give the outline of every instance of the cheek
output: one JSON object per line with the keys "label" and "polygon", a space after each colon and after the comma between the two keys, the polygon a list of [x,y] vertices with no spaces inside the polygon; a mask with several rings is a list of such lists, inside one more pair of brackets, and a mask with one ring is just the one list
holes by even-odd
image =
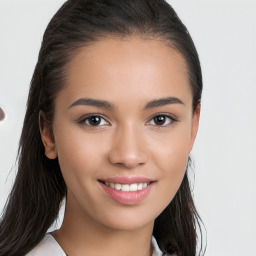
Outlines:
{"label": "cheek", "polygon": [[91,134],[85,133],[82,129],[75,127],[63,125],[56,128],[56,134],[58,135],[55,140],[60,167],[67,184],[71,182],[82,183],[86,182],[89,179],[93,179],[96,175],[105,158],[106,147],[107,143],[106,138],[105,140],[100,136],[96,134]]}
{"label": "cheek", "polygon": [[172,148],[168,150],[159,152],[158,155],[158,161],[154,161],[158,165],[157,168],[162,171],[161,172],[161,177],[166,186],[162,186],[167,192],[172,194],[176,193],[176,192],[179,187],[181,183],[186,170],[187,165],[188,161],[188,156],[187,152],[186,147],[182,147],[178,146],[173,149]]}
{"label": "cheek", "polygon": [[165,175],[169,175],[177,173],[177,174],[182,171],[183,172],[186,167],[190,151],[190,144],[191,136],[190,134],[191,132],[188,126],[180,127],[178,129],[174,130],[156,142],[154,146],[154,153],[152,157],[157,165],[158,169],[162,170]]}
{"label": "cheek", "polygon": [[152,157],[154,163],[159,171],[159,188],[161,191],[162,199],[162,203],[164,207],[168,205],[175,195],[180,186],[186,170],[188,161],[189,153],[190,138],[188,129],[180,133],[175,133],[175,135],[166,136],[165,140],[161,140],[161,142],[156,148],[155,153]]}

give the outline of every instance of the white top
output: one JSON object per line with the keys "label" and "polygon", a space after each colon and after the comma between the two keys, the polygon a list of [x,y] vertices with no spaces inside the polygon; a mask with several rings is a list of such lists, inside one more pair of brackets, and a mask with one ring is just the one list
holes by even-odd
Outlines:
{"label": "white top", "polygon": [[[65,252],[63,250],[56,240],[55,240],[53,236],[49,234],[46,234],[45,236],[39,244],[32,250],[25,256],[66,256]],[[158,246],[158,245],[155,238],[153,237],[152,236],[153,252],[152,256],[162,256],[163,254]]]}

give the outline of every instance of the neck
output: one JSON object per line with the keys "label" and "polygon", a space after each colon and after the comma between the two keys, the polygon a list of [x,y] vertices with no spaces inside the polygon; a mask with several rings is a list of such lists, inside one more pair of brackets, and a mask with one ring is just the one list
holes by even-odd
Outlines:
{"label": "neck", "polygon": [[152,256],[152,242],[153,222],[148,224],[141,228],[130,230],[121,230],[102,225],[98,223],[86,213],[72,206],[67,203],[64,219],[61,228],[53,233],[53,235],[68,256],[82,256],[86,255],[95,256],[101,255],[108,256],[119,256],[120,254],[123,256],[137,255],[144,256]]}

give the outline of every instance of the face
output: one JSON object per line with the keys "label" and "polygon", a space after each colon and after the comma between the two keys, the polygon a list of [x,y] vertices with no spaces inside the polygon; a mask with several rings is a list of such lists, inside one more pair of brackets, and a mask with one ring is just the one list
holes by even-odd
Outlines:
{"label": "face", "polygon": [[56,99],[54,122],[52,127],[42,127],[41,132],[46,154],[51,159],[58,157],[60,167],[68,189],[67,211],[74,209],[86,218],[102,226],[120,230],[134,230],[153,223],[155,219],[172,200],[178,189],[184,176],[189,155],[196,135],[200,109],[193,115],[192,110],[192,94],[187,73],[186,62],[180,53],[159,40],[144,40],[136,38],[125,40],[107,38],[80,49],[69,64],[66,87],[58,95]]}

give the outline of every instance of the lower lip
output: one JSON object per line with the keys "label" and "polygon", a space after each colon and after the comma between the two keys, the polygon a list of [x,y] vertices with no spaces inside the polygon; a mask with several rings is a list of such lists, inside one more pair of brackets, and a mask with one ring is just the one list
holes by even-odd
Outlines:
{"label": "lower lip", "polygon": [[137,191],[130,191],[128,192],[117,190],[107,186],[104,184],[100,182],[99,182],[102,187],[107,194],[113,199],[117,202],[123,204],[134,204],[138,203],[142,201],[147,197],[151,190],[153,185],[153,183],[152,183],[145,188]]}

